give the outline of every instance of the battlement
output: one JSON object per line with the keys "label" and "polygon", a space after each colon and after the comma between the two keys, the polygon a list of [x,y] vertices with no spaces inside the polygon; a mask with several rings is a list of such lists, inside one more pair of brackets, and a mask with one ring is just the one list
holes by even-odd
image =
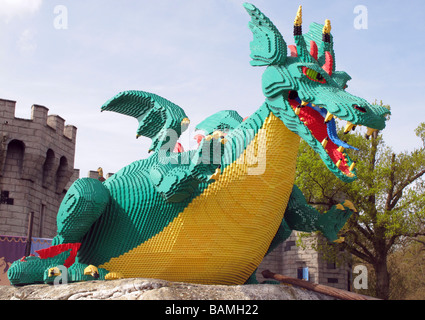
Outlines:
{"label": "battlement", "polygon": [[57,115],[48,115],[49,110],[47,107],[39,105],[33,105],[31,109],[31,120],[15,118],[16,101],[0,99],[0,118],[2,124],[8,124],[14,121],[18,120],[30,121],[35,124],[42,126],[47,126],[55,130],[59,134],[64,136],[74,142],[75,142],[76,138],[77,128],[72,125],[65,125],[65,119]]}

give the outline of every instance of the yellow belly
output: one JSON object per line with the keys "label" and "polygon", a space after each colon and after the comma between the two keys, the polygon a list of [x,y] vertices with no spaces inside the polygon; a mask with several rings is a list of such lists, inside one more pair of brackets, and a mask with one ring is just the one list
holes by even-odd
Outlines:
{"label": "yellow belly", "polygon": [[260,264],[283,218],[284,213],[294,183],[296,159],[299,142],[299,137],[288,130],[278,118],[272,114],[266,120],[262,128],[239,159],[224,169],[219,179],[213,183],[165,228],[161,232],[132,250],[100,266],[112,272],[119,272],[125,277],[142,277],[207,284],[225,284],[230,285],[243,284]]}

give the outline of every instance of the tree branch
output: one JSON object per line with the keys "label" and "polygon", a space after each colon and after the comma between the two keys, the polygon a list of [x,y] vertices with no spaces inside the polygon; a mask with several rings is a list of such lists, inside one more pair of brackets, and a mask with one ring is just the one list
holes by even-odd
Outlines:
{"label": "tree branch", "polygon": [[391,168],[389,180],[389,188],[386,203],[385,207],[387,211],[391,211],[390,207],[393,196],[395,184],[394,179],[395,181],[395,169],[394,167],[396,155],[395,153],[392,153],[391,160]]}
{"label": "tree branch", "polygon": [[352,234],[354,238],[353,240],[354,244],[361,248],[363,252],[360,251],[353,246],[347,243],[345,243],[345,248],[351,253],[364,260],[372,264],[373,264],[374,260],[374,256],[361,242],[358,238],[358,234],[351,230],[349,230],[344,234]]}
{"label": "tree branch", "polygon": [[422,170],[415,175],[400,185],[400,187],[394,195],[389,207],[389,211],[395,207],[395,206],[402,196],[402,193],[404,189],[416,180],[423,176],[425,173],[425,169]]}

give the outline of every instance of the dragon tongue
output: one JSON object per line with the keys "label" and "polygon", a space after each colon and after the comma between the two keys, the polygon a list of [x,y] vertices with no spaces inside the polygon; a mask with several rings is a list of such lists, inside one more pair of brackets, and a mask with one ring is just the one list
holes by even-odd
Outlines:
{"label": "dragon tongue", "polygon": [[[337,145],[346,149],[351,149],[359,151],[357,150],[360,150],[350,145],[344,141],[340,140],[337,134],[336,125],[335,119],[331,119],[327,124],[326,122],[328,135],[331,141]],[[350,129],[351,131],[352,127],[352,125]]]}

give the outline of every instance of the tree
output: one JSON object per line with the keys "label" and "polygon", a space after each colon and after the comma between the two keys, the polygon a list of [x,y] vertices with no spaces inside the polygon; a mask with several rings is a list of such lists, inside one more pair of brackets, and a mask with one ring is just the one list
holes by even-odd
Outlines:
{"label": "tree", "polygon": [[406,246],[401,247],[389,257],[389,267],[391,276],[390,287],[390,299],[394,299],[399,300],[403,299],[410,300],[425,300],[425,246],[424,237]]}
{"label": "tree", "polygon": [[[359,151],[350,150],[350,157],[357,161],[357,170],[358,178],[355,182],[348,184],[342,182],[329,172],[318,156],[310,149],[306,143],[301,143],[297,167],[297,177],[296,184],[300,187],[309,203],[318,207],[325,211],[346,199],[351,200],[359,211],[353,214],[339,235],[346,240],[340,244],[331,244],[336,251],[345,250],[374,268],[376,282],[376,297],[388,300],[390,291],[390,275],[388,269],[388,257],[399,245],[408,243],[425,234],[425,189],[423,182],[425,175],[425,147],[418,148],[411,152],[396,153],[384,143],[383,135],[379,131],[367,140],[358,128],[355,133],[350,134],[345,137],[349,144],[357,147]],[[418,137],[425,139],[425,122],[415,130]],[[338,134],[343,135],[342,130]]]}

